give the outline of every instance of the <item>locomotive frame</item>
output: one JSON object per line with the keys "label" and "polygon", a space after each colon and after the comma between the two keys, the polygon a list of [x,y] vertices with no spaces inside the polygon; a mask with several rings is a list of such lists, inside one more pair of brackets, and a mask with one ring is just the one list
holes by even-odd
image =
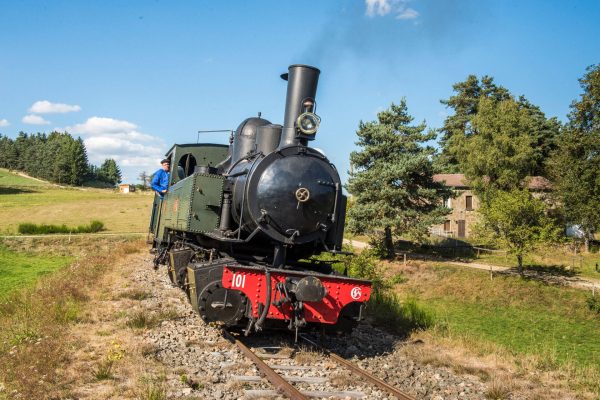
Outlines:
{"label": "locomotive frame", "polygon": [[163,199],[155,195],[150,226],[156,266],[166,264],[170,280],[185,291],[194,309],[207,322],[220,321],[229,326],[244,328],[246,334],[268,327],[286,327],[292,331],[307,327],[318,327],[340,332],[351,330],[361,318],[363,309],[370,296],[371,285],[369,281],[351,278],[335,271],[330,264],[308,260],[311,256],[322,252],[343,253],[342,248],[346,203],[337,169],[322,152],[307,146],[315,137],[321,119],[315,113],[315,97],[320,70],[304,65],[291,65],[282,78],[288,81],[284,125],[275,125],[260,117],[249,118],[243,121],[231,137],[229,146],[206,143],[175,145],[165,154],[171,161],[169,188]]}

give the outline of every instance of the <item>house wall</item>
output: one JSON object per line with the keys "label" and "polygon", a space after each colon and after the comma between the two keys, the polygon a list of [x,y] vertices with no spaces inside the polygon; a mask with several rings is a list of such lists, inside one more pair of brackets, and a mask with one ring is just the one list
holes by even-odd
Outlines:
{"label": "house wall", "polygon": [[128,193],[133,192],[135,191],[135,187],[131,185],[119,185],[119,191],[122,193]]}
{"label": "house wall", "polygon": [[[477,220],[477,210],[480,206],[480,202],[470,189],[454,189],[455,197],[447,200],[446,204],[452,211],[446,218],[449,222],[445,228],[445,224],[434,225],[432,228],[432,233],[442,236],[455,237],[455,238],[459,237],[459,221],[464,221],[465,229],[464,237],[468,237],[471,236],[473,227]],[[471,196],[471,201],[472,207],[469,211],[467,208],[467,196]]]}

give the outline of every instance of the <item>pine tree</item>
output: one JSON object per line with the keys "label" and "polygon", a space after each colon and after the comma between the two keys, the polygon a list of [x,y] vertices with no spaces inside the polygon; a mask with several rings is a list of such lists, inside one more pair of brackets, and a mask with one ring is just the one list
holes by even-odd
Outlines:
{"label": "pine tree", "polygon": [[0,135],[0,166],[9,170],[14,169],[17,162],[17,153],[14,142],[9,138],[5,136]]}
{"label": "pine tree", "polygon": [[26,167],[28,163],[26,151],[30,144],[29,138],[27,134],[21,131],[15,140],[15,149],[17,153],[17,161],[15,165],[15,169],[21,171],[26,171]]}
{"label": "pine tree", "polygon": [[115,185],[121,182],[121,178],[122,178],[120,169],[114,159],[106,159],[100,167],[98,173],[99,178],[105,182]]}
{"label": "pine tree", "polygon": [[47,140],[48,146],[47,153],[48,161],[50,165],[51,176],[51,180],[60,184],[71,184],[71,167],[70,169],[71,155],[70,146],[72,139],[70,135],[66,133],[55,132],[50,133]]}
{"label": "pine tree", "polygon": [[88,161],[86,149],[82,139],[79,138],[71,143],[70,154],[71,152],[70,173],[70,183],[74,185],[81,185],[84,181],[87,170]]}
{"label": "pine tree", "polygon": [[59,182],[59,172],[56,166],[56,162],[60,152],[60,140],[57,132],[51,132],[47,139],[45,148],[42,153],[40,162],[43,168],[43,178],[52,182]]}
{"label": "pine tree", "polygon": [[442,204],[442,199],[450,196],[450,192],[444,186],[433,181],[433,167],[431,159],[435,149],[425,144],[436,136],[434,132],[424,133],[426,126],[424,122],[418,125],[411,125],[413,119],[408,113],[405,99],[398,105],[392,104],[389,109],[378,114],[378,120],[359,124],[357,145],[362,149],[351,153],[350,159],[353,169],[350,173],[347,189],[353,196],[353,204],[349,211],[349,229],[354,233],[367,234],[381,245],[381,238],[389,257],[393,255],[393,237],[404,235],[420,238],[425,235],[431,225],[442,222],[448,211]]}

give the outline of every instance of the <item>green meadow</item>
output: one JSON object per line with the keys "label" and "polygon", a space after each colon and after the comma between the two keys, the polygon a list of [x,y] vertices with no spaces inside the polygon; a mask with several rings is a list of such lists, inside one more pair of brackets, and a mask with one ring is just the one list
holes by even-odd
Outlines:
{"label": "green meadow", "polygon": [[[96,219],[104,224],[104,233],[116,233],[146,232],[153,198],[150,193],[119,194],[115,189],[105,189],[62,187],[16,174],[5,169],[0,169],[0,235],[18,235],[19,224],[52,225],[74,227],[84,226]],[[49,244],[53,240],[49,234],[48,239],[42,243],[32,243],[30,247],[6,241],[0,244],[0,296],[21,288],[31,286],[40,277],[51,273],[71,263],[76,257],[68,251],[56,252],[56,248],[62,248],[61,242],[67,242],[66,238],[55,238],[58,242]],[[84,240],[80,244],[90,247],[88,243]]]}
{"label": "green meadow", "polygon": [[497,274],[492,278],[485,272],[444,265],[433,264],[415,274],[407,274],[407,282],[396,285],[394,289],[400,299],[411,302],[417,302],[420,309],[435,320],[428,329],[433,335],[453,339],[458,343],[469,343],[471,350],[480,348],[482,354],[490,352],[490,348],[499,349],[499,355],[507,355],[516,359],[527,356],[535,357],[539,370],[568,370],[572,372],[574,386],[580,385],[600,395],[600,314],[588,306],[588,300],[593,294],[589,291],[551,285],[538,281]]}
{"label": "green meadow", "polygon": [[0,284],[0,297],[18,289],[30,286],[38,279],[43,276],[53,272],[69,264],[73,259],[72,257],[55,255],[43,255],[25,252],[19,252],[11,250],[0,244]]}

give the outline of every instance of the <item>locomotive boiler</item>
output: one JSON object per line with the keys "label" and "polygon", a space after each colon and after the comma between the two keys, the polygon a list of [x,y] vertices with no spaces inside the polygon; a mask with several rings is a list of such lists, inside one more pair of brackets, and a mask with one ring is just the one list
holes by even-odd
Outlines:
{"label": "locomotive boiler", "polygon": [[336,331],[349,331],[361,317],[362,310],[370,295],[371,285],[369,281],[354,279],[335,271],[330,264],[310,260],[311,256],[324,252],[342,253],[346,200],[336,168],[322,152],[307,145],[316,137],[320,122],[316,112],[316,93],[320,70],[306,65],[293,65],[281,77],[288,82],[283,125],[274,124],[259,116],[245,119],[232,134],[229,146],[205,143],[174,145],[165,156],[171,160],[170,186],[163,199],[155,197],[150,228],[156,253],[155,265],[166,264],[171,281],[185,290],[193,307],[205,321],[220,321],[229,326],[237,326],[245,329],[246,334],[267,327],[286,327],[295,331],[306,326],[321,327]]}

